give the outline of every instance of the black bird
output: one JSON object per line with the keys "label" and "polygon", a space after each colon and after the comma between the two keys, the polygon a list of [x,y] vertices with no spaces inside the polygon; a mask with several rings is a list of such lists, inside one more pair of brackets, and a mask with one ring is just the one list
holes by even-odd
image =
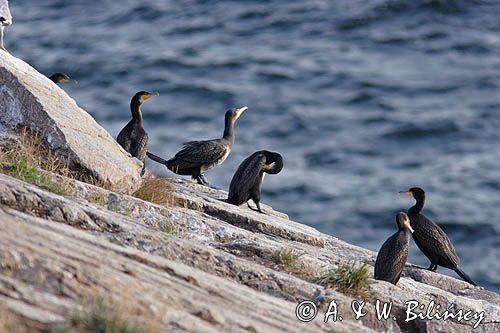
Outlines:
{"label": "black bird", "polygon": [[411,196],[416,200],[416,204],[409,209],[408,213],[412,226],[414,230],[413,235],[415,242],[421,251],[427,256],[431,263],[427,270],[436,271],[438,265],[454,270],[462,279],[473,285],[477,285],[464,271],[459,268],[459,258],[451,241],[442,229],[421,213],[425,202],[425,191],[417,186],[406,191],[402,191],[399,193]]}
{"label": "black bird", "polygon": [[[154,96],[158,96],[158,92],[151,93],[144,91],[140,91],[134,95],[131,101],[130,106],[132,118],[124,128],[118,133],[117,141],[122,147],[134,157],[135,157],[144,163],[147,150],[148,136],[143,127],[143,121],[141,107],[142,103]],[[145,171],[145,164],[142,170],[143,175]]]}
{"label": "black bird", "polygon": [[236,121],[247,108],[247,107],[236,108],[229,110],[225,113],[225,127],[222,139],[217,139],[201,141],[193,141],[184,143],[183,149],[176,154],[172,159],[166,160],[149,152],[146,154],[149,158],[157,162],[165,165],[168,169],[177,174],[182,175],[191,175],[193,179],[196,179],[199,184],[205,185],[209,185],[204,177],[205,171],[223,163],[230,153],[235,140],[234,133],[234,125]]}
{"label": "black bird", "polygon": [[384,242],[377,255],[374,273],[374,278],[378,280],[383,280],[395,284],[399,281],[402,272],[405,266],[408,254],[408,250],[410,238],[410,232],[413,232],[408,215],[405,213],[401,212],[396,215],[396,223],[398,227],[398,231],[390,237]]}
{"label": "black bird", "polygon": [[260,207],[260,191],[262,182],[264,178],[264,173],[273,174],[277,174],[283,169],[283,161],[282,157],[279,153],[262,150],[254,153],[243,161],[238,168],[231,181],[229,191],[227,202],[236,205],[240,205],[247,202],[249,208],[254,209],[248,204],[248,200],[252,199],[257,207],[257,211],[263,213]]}
{"label": "black bird", "polygon": [[52,74],[49,78],[50,80],[57,84],[60,83],[65,83],[72,82],[77,83],[77,81],[73,79],[72,79],[67,75],[64,73],[58,73],[60,72]]}

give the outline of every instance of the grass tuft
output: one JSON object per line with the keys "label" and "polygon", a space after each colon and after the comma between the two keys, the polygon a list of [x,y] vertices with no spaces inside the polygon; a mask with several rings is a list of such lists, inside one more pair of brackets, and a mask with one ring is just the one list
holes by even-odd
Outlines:
{"label": "grass tuft", "polygon": [[85,198],[87,201],[95,204],[101,206],[106,206],[107,202],[107,199],[105,195],[98,193],[92,193],[94,194],[87,195]]}
{"label": "grass tuft", "polygon": [[276,264],[284,267],[288,269],[293,269],[296,267],[297,261],[298,256],[296,255],[292,249],[282,248],[284,249],[277,250],[272,253],[270,257],[271,260]]}
{"label": "grass tuft", "polygon": [[179,234],[180,231],[178,226],[170,222],[166,221],[160,226],[160,229],[162,232],[170,234],[175,235]]}
{"label": "grass tuft", "polygon": [[365,263],[360,266],[353,263],[344,263],[339,265],[336,269],[332,269],[325,272],[316,280],[316,283],[325,287],[326,288],[336,288],[343,292],[356,296],[361,296],[367,298],[372,298],[374,295],[371,285],[367,264]]}
{"label": "grass tuft", "polygon": [[72,323],[76,328],[98,333],[144,333],[148,331],[143,329],[139,323],[131,321],[127,313],[102,298],[96,298],[91,304],[87,305],[84,309],[73,316]]}
{"label": "grass tuft", "polygon": [[167,207],[175,206],[176,200],[174,193],[176,188],[166,179],[162,178],[154,178],[146,180],[143,184],[133,195],[133,196],[138,198],[149,202]]}
{"label": "grass tuft", "polygon": [[60,195],[65,195],[68,193],[67,184],[56,181],[45,171],[62,174],[67,173],[69,170],[66,163],[44,147],[37,135],[30,134],[27,130],[23,130],[20,136],[21,141],[8,147],[3,147],[0,151],[0,172],[7,174]]}

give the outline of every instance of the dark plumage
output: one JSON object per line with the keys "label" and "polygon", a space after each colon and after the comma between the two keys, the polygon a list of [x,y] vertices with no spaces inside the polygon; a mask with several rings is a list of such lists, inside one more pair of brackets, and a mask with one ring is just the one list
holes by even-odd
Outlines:
{"label": "dark plumage", "polygon": [[421,251],[427,256],[431,263],[428,269],[432,271],[436,270],[438,265],[454,270],[457,274],[470,284],[477,285],[464,271],[459,268],[459,258],[451,241],[442,229],[421,213],[425,202],[425,193],[423,189],[415,187],[407,191],[399,192],[411,196],[416,200],[416,204],[409,209],[408,213],[412,226],[414,230],[413,235],[415,242]]}
{"label": "dark plumage", "polygon": [[49,78],[50,80],[57,84],[60,83],[65,83],[72,82],[77,83],[77,81],[72,79],[67,75],[64,73],[58,73],[60,72],[52,74]]}
{"label": "dark plumage", "polygon": [[281,155],[277,153],[264,150],[254,153],[243,161],[238,168],[231,181],[227,202],[236,205],[241,205],[251,199],[255,202],[257,209],[260,213],[263,213],[260,207],[260,189],[264,177],[264,173],[273,174],[279,173],[283,167],[283,160]]}
{"label": "dark plumage", "polygon": [[[123,148],[133,156],[137,158],[144,163],[147,150],[148,136],[143,127],[143,121],[141,107],[142,103],[153,96],[157,96],[159,94],[142,91],[135,94],[132,99],[130,105],[132,115],[132,119],[128,123],[118,134],[117,141]],[[145,169],[145,165],[141,173],[144,174]]]}
{"label": "dark plumage", "polygon": [[147,154],[148,157],[157,162],[165,165],[173,172],[180,175],[191,175],[193,179],[197,180],[199,184],[208,185],[207,181],[204,178],[204,172],[224,162],[227,157],[230,153],[234,142],[234,126],[235,122],[248,107],[230,109],[225,115],[225,127],[223,137],[219,139],[200,141],[193,141],[185,143],[183,149],[176,154],[172,159],[166,160],[149,152]]}
{"label": "dark plumage", "polygon": [[407,259],[410,236],[412,229],[410,225],[410,220],[407,214],[401,212],[396,215],[396,222],[398,227],[398,231],[386,240],[378,252],[375,266],[374,275],[374,279],[387,281],[396,284],[399,280]]}

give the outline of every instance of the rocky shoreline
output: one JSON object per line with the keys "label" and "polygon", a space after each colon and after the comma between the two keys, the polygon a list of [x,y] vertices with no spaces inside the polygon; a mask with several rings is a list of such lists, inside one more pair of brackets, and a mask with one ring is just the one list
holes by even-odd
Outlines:
{"label": "rocky shoreline", "polygon": [[[368,275],[372,276],[376,253],[350,244],[297,222],[265,205],[266,216],[244,207],[235,207],[222,201],[228,193],[177,179],[157,179],[150,175],[144,183],[140,176],[141,164],[120,148],[111,136],[103,129],[62,90],[27,64],[4,52],[0,52],[0,146],[7,146],[7,142],[24,143],[18,128],[27,128],[38,135],[44,146],[62,159],[69,170],[76,170],[85,182],[51,171],[39,170],[52,183],[62,185],[61,191],[51,191],[49,187],[17,179],[13,166],[5,166],[0,177],[0,310],[0,328],[16,323],[28,332],[61,329],[75,324],[75,314],[87,305],[86,301],[104,296],[117,308],[129,303],[128,317],[142,323],[144,331],[189,332],[495,332],[500,331],[500,295],[447,276],[406,266],[398,286],[370,279],[370,293],[365,294],[319,283],[319,277],[344,265],[367,265]],[[434,303],[446,309],[470,311],[471,319],[418,319],[408,321],[408,301],[418,301],[423,313]],[[296,316],[297,303],[310,299],[319,313],[311,322],[300,322]],[[391,317],[386,320],[377,320],[377,302],[392,304]],[[324,322],[324,314],[335,304],[342,320]],[[156,197],[147,191],[147,184],[161,188],[162,197]],[[354,310],[362,302],[365,315],[357,319]],[[481,312],[485,315],[475,329]]]}

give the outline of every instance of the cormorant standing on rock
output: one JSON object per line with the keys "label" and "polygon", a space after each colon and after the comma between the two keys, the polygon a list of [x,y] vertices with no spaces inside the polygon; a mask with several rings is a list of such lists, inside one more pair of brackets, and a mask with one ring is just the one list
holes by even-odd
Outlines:
{"label": "cormorant standing on rock", "polygon": [[64,73],[58,73],[60,72],[52,74],[49,78],[50,80],[57,84],[60,83],[65,83],[72,82],[77,83],[77,81],[73,79],[72,79],[67,75]]}
{"label": "cormorant standing on rock", "polygon": [[10,26],[12,23],[12,17],[9,8],[8,1],[6,0],[0,0],[0,49],[6,50],[4,46],[3,38],[4,36],[4,29],[6,26]]}
{"label": "cormorant standing on rock", "polygon": [[460,277],[472,285],[477,285],[465,272],[458,267],[459,263],[459,258],[451,241],[442,229],[421,213],[425,202],[425,193],[423,189],[415,187],[399,193],[411,196],[416,200],[416,204],[409,209],[408,213],[412,226],[414,230],[413,235],[415,242],[421,251],[427,256],[431,264],[427,270],[436,271],[438,265],[454,270]]}
{"label": "cormorant standing on rock", "polygon": [[[141,107],[142,103],[152,97],[160,95],[156,92],[152,93],[141,91],[133,96],[130,105],[132,116],[132,118],[129,122],[120,132],[117,138],[117,142],[128,152],[134,157],[135,157],[144,163],[147,150],[148,136],[143,127],[143,121]],[[145,164],[142,170],[143,175],[145,171]]]}
{"label": "cormorant standing on rock", "polygon": [[229,190],[227,202],[236,205],[240,205],[247,202],[248,207],[254,210],[248,203],[248,200],[252,199],[256,204],[258,212],[263,213],[260,207],[260,191],[262,182],[264,178],[264,173],[273,174],[277,174],[283,169],[283,160],[281,155],[277,153],[264,150],[254,153],[243,161],[238,168],[232,179]]}
{"label": "cormorant standing on rock", "polygon": [[396,215],[396,222],[399,230],[384,242],[377,255],[374,273],[374,278],[378,280],[383,280],[395,284],[399,281],[402,272],[405,266],[408,254],[408,250],[410,238],[410,232],[414,232],[410,224],[410,219],[406,213],[401,212]]}
{"label": "cormorant standing on rock", "polygon": [[234,133],[234,125],[236,121],[247,108],[247,107],[236,108],[229,110],[225,113],[225,125],[223,137],[219,139],[200,141],[193,141],[185,143],[183,149],[176,154],[172,159],[166,160],[149,152],[146,154],[149,158],[157,162],[165,165],[168,169],[177,174],[182,175],[191,175],[193,179],[196,179],[199,184],[205,185],[209,185],[204,177],[205,171],[223,163],[230,153],[234,143],[235,138]]}

